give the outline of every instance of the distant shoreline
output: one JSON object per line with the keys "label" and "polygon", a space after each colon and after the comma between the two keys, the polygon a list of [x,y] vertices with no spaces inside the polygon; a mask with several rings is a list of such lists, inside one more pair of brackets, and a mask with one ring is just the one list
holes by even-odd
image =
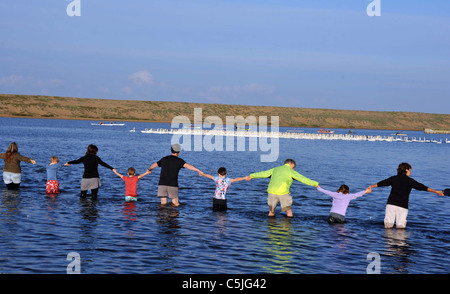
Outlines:
{"label": "distant shoreline", "polygon": [[194,124],[194,108],[202,108],[202,120],[209,116],[219,116],[225,125],[227,116],[242,116],[244,119],[251,116],[266,116],[269,124],[271,116],[279,116],[279,125],[284,127],[338,129],[368,129],[391,130],[420,130],[431,129],[446,130],[450,129],[450,114],[435,114],[411,112],[391,112],[352,110],[317,109],[299,108],[216,104],[201,103],[123,100],[80,98],[32,95],[0,94],[0,117],[55,119],[72,119],[76,120],[138,122],[170,123],[174,117],[181,115],[188,117]]}

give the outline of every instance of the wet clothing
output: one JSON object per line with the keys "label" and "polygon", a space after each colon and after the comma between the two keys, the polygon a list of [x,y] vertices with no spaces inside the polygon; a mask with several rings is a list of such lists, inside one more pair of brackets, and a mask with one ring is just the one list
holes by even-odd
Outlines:
{"label": "wet clothing", "polygon": [[271,177],[268,187],[267,192],[270,194],[279,195],[283,195],[290,194],[289,190],[292,183],[294,179],[303,183],[307,185],[316,187],[319,183],[303,176],[291,168],[289,164],[285,164],[282,166],[276,167],[269,170],[250,174],[250,178],[266,178]]}
{"label": "wet clothing", "polygon": [[60,186],[57,180],[48,180],[46,183],[46,193],[51,194],[55,194],[59,193],[59,186]]}
{"label": "wet clothing", "polygon": [[412,188],[422,191],[427,191],[428,187],[418,182],[405,174],[398,174],[400,175],[393,176],[387,179],[381,181],[377,183],[377,187],[392,186],[391,191],[387,201],[387,204],[398,206],[403,208],[408,209],[409,198]]}
{"label": "wet clothing", "polygon": [[223,199],[213,198],[213,208],[212,206],[213,211],[224,211],[228,209],[227,206],[227,199]]}

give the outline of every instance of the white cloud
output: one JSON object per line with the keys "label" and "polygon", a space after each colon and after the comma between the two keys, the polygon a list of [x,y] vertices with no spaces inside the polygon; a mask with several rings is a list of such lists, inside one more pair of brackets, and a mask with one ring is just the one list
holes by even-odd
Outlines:
{"label": "white cloud", "polygon": [[147,84],[152,85],[154,84],[152,75],[149,71],[145,70],[141,70],[141,71],[136,72],[129,76],[129,80],[130,80],[134,83],[140,85]]}

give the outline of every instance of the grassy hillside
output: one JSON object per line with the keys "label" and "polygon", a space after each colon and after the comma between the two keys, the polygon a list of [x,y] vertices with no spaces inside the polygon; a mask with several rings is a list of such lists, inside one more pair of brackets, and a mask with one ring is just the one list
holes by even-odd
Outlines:
{"label": "grassy hillside", "polygon": [[72,119],[78,119],[112,121],[130,121],[171,122],[175,116],[182,115],[189,117],[193,123],[194,108],[202,107],[202,115],[204,120],[207,116],[219,116],[225,124],[226,116],[267,116],[270,123],[270,116],[279,116],[280,126],[337,128],[354,129],[381,129],[404,130],[422,130],[426,128],[437,129],[450,129],[450,115],[404,112],[384,112],[297,108],[212,104],[175,102],[141,101],[78,98],[47,96],[0,94],[0,116],[7,117],[18,117]]}

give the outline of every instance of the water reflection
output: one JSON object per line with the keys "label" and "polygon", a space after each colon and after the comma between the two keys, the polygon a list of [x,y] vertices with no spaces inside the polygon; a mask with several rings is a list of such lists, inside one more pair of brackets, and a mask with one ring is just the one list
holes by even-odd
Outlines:
{"label": "water reflection", "polygon": [[179,230],[181,226],[180,226],[178,217],[180,213],[178,208],[163,206],[158,207],[156,222],[159,225],[157,229],[158,231],[158,238],[156,241],[156,248],[158,248],[158,255],[159,259],[165,262],[158,262],[158,265],[162,267],[159,271],[163,272],[172,272],[176,268],[177,260],[180,254],[177,252],[184,249],[180,242]]}
{"label": "water reflection", "polygon": [[127,231],[127,235],[131,237],[132,236],[134,235],[134,226],[137,218],[136,217],[137,211],[136,202],[124,202],[122,206],[122,212],[124,216],[124,220],[123,226]]}
{"label": "water reflection", "polygon": [[20,202],[21,204],[20,190],[16,190],[4,189],[2,192],[2,216],[4,217],[4,221],[5,221],[11,224],[12,223],[16,223],[17,221],[18,220],[14,217],[20,213]]}
{"label": "water reflection", "polygon": [[411,256],[414,252],[414,249],[409,245],[411,245],[408,241],[411,235],[406,229],[385,229],[384,238],[386,246],[386,250],[385,255],[390,257],[390,261],[389,263],[394,271],[398,273],[409,273],[409,266],[412,265]]}
{"label": "water reflection", "polygon": [[97,220],[98,216],[98,208],[97,210],[98,199],[82,198],[81,196],[79,201],[80,205],[80,213],[82,218],[91,222],[95,222]]}
{"label": "water reflection", "polygon": [[293,273],[292,266],[294,251],[292,242],[293,240],[293,236],[291,229],[292,224],[290,219],[277,220],[276,218],[269,218],[267,222],[267,229],[264,247],[269,265],[263,267],[268,273]]}

